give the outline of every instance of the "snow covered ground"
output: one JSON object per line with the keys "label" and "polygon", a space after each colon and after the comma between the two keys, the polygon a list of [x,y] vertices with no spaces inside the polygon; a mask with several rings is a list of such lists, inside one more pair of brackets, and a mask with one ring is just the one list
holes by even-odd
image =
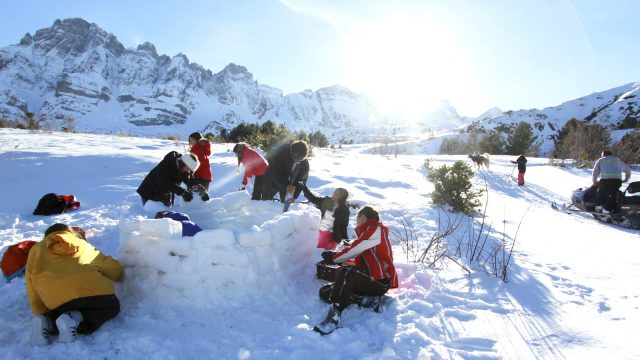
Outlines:
{"label": "snow covered ground", "polygon": [[[149,220],[157,208],[143,208],[135,190],[148,171],[170,150],[185,151],[185,143],[164,140],[83,134],[53,133],[0,129],[0,182],[2,189],[0,208],[0,244],[2,248],[25,239],[41,239],[45,228],[58,221],[85,228],[90,242],[105,253],[118,257],[127,268],[125,278],[117,288],[123,311],[95,333],[68,345],[55,342],[48,347],[30,347],[27,329],[31,316],[22,277],[0,287],[0,343],[4,359],[46,359],[98,358],[105,359],[418,359],[628,359],[640,357],[633,335],[640,331],[640,289],[636,286],[640,265],[640,232],[618,228],[588,218],[552,211],[549,202],[566,202],[572,190],[590,183],[590,170],[549,167],[547,159],[529,159],[525,188],[516,186],[512,178],[512,157],[494,155],[490,171],[478,171],[474,181],[482,188],[486,177],[489,192],[486,223],[492,225],[491,239],[517,238],[508,283],[479,272],[468,274],[455,264],[436,270],[408,261],[399,243],[393,248],[402,286],[389,294],[394,298],[381,315],[355,306],[344,311],[343,327],[325,338],[310,330],[328,308],[316,297],[323,282],[313,277],[319,252],[314,247],[318,211],[304,204],[294,204],[290,213],[282,215],[280,204],[248,201],[240,191],[241,174],[236,174],[236,160],[228,144],[213,145],[211,201],[203,204],[199,199],[176,206],[206,228],[198,238],[177,237],[169,220]],[[379,207],[383,222],[393,229],[401,229],[404,218],[411,224],[419,240],[428,239],[438,228],[438,210],[428,200],[432,187],[421,164],[430,156],[436,166],[467,157],[423,154],[390,156],[370,154],[371,145],[352,145],[338,150],[314,149],[308,186],[316,192],[328,196],[336,186],[350,190],[352,201]],[[76,195],[82,205],[77,211],[49,217],[31,215],[39,198],[47,192]],[[163,270],[164,278],[144,277],[143,266]],[[631,181],[640,180],[640,171],[635,167]],[[223,268],[205,267],[212,262]],[[354,209],[350,225],[356,224]]]}

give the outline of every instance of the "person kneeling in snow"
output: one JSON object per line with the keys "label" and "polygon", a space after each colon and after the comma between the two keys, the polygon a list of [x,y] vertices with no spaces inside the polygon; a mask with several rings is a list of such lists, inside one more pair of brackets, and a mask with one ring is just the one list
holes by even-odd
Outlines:
{"label": "person kneeling in snow", "polygon": [[[190,153],[183,155],[175,151],[170,151],[157,166],[153,168],[145,178],[137,190],[142,199],[143,205],[149,200],[162,202],[166,207],[172,207],[174,202],[174,193],[183,197],[184,201],[188,202],[192,200],[193,196],[191,192],[181,187],[179,183],[189,184],[192,173],[198,169],[199,163],[195,155]],[[208,196],[203,196],[202,200],[205,201],[209,200]]]}
{"label": "person kneeling in snow", "polygon": [[193,222],[189,217],[189,216],[183,213],[168,211],[160,211],[155,214],[155,219],[168,218],[178,221],[182,224],[182,236],[184,237],[186,236],[191,237],[202,230],[202,228]]}
{"label": "person kneeling in snow", "polygon": [[331,197],[318,197],[311,192],[305,184],[302,188],[305,197],[321,211],[321,222],[320,220],[317,248],[323,248],[327,250],[335,249],[337,245],[348,238],[347,230],[350,214],[348,203],[347,201],[349,194],[347,190],[343,188],[337,188],[333,193]]}
{"label": "person kneeling in snow", "polygon": [[97,250],[70,227],[64,224],[57,223],[47,229],[43,240],[32,247],[27,260],[25,275],[27,293],[34,318],[31,320],[30,339],[32,345],[48,345],[54,333],[59,332],[59,341],[66,343],[74,341],[77,333],[88,334],[98,329],[103,323],[117,315],[120,310],[120,303],[115,294],[113,282],[121,276],[123,270],[117,260],[103,254]]}
{"label": "person kneeling in snow", "polygon": [[[357,238],[349,245],[337,252],[326,251],[321,254],[323,258],[328,264],[343,263],[337,279],[333,284],[329,293],[321,290],[320,297],[331,304],[325,319],[313,328],[323,335],[331,333],[340,326],[342,311],[351,304],[351,295],[378,296],[384,295],[391,288],[397,288],[398,280],[393,263],[392,247],[388,235],[388,228],[379,221],[379,212],[371,206],[365,206],[358,212],[356,230]],[[344,264],[344,262],[353,258],[354,266]]]}

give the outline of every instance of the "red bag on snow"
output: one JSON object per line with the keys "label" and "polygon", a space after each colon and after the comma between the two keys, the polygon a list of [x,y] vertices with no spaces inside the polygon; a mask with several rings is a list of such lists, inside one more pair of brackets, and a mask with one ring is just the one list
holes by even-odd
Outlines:
{"label": "red bag on snow", "polygon": [[3,275],[8,281],[22,274],[27,262],[29,251],[38,241],[26,240],[19,243],[9,246],[3,254],[0,260],[0,268]]}

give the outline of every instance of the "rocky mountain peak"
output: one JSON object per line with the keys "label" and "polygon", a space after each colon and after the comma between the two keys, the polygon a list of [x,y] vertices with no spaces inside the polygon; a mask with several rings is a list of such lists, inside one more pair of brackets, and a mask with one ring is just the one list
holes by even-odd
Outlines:
{"label": "rocky mountain peak", "polygon": [[253,76],[244,66],[233,64],[235,63],[230,63],[218,74],[225,75],[232,78],[237,80],[244,79],[253,80]]}
{"label": "rocky mountain peak", "polygon": [[33,40],[33,38],[30,33],[27,32],[20,41],[19,45],[26,46],[28,46],[32,44]]}
{"label": "rocky mountain peak", "polygon": [[143,43],[138,45],[137,50],[140,51],[146,52],[150,54],[155,58],[159,57],[157,53],[155,45],[149,42],[145,42]]}
{"label": "rocky mountain peak", "polygon": [[48,28],[38,30],[33,37],[33,43],[35,48],[45,53],[55,49],[62,55],[69,55],[74,56],[98,47],[103,46],[114,55],[118,56],[123,53],[125,49],[115,36],[104,31],[97,25],[80,18],[71,18],[63,20],[56,19],[52,26]]}

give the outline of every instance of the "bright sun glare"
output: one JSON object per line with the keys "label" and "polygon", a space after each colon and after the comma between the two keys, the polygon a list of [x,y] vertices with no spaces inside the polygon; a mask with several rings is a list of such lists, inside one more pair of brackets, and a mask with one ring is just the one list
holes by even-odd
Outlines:
{"label": "bright sun glare", "polygon": [[463,86],[465,77],[468,73],[465,60],[457,49],[451,31],[445,26],[430,19],[405,17],[392,17],[373,23],[361,23],[353,29],[352,33],[347,35],[345,50],[346,54],[348,83],[357,91],[368,94],[383,113],[402,117],[411,123],[419,120],[420,116],[430,110],[440,100],[455,91],[456,87]]}

